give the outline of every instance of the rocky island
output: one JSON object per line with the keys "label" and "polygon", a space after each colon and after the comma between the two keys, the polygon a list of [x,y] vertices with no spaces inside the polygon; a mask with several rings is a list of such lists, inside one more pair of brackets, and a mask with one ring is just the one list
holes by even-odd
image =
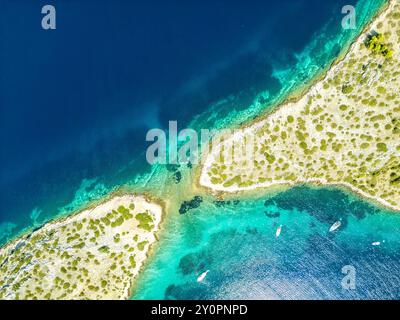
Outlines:
{"label": "rocky island", "polygon": [[124,299],[129,297],[132,285],[132,280],[137,276],[151,246],[156,240],[155,233],[158,231],[162,216],[162,206],[151,202],[140,196],[124,195],[114,197],[106,202],[63,219],[50,222],[37,230],[13,241],[0,250],[0,299]]}
{"label": "rocky island", "polygon": [[[389,208],[400,210],[400,47],[400,3],[391,0],[388,6],[367,28],[353,44],[343,59],[332,66],[323,79],[318,81],[301,97],[296,101],[286,103],[261,120],[232,134],[215,147],[207,157],[201,172],[200,184],[215,192],[236,192],[281,185],[292,185],[303,183],[330,185],[342,185]],[[248,152],[249,146],[255,146]]]}

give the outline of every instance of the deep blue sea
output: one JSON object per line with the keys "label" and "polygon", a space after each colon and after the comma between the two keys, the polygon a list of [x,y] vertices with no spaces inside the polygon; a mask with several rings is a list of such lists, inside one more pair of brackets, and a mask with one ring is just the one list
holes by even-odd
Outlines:
{"label": "deep blue sea", "polygon": [[[179,128],[211,128],[237,124],[250,119],[308,82],[331,63],[351,42],[384,1],[380,0],[326,0],[232,1],[210,0],[197,1],[167,0],[151,1],[53,0],[57,15],[57,30],[41,29],[41,1],[2,0],[0,8],[0,244],[26,229],[34,227],[54,217],[80,208],[125,184],[143,186],[153,169],[145,160],[146,132],[151,128],[167,128],[169,120],[177,120]],[[166,222],[168,236],[161,240],[138,283],[136,298],[166,298],[337,297],[398,297],[398,293],[383,288],[399,284],[399,217],[338,191],[316,191],[306,189],[286,191],[264,207],[266,199],[240,202],[238,206],[216,206],[210,198],[195,212],[183,217],[171,212],[171,221]],[[360,271],[370,290],[342,294],[333,289],[341,264],[350,262],[368,267],[370,272]],[[291,236],[278,243],[270,243],[269,234],[280,221],[265,216],[271,205],[275,205],[287,227],[283,234],[292,229]],[[357,30],[342,30],[341,7],[353,3],[357,10]],[[338,215],[348,222],[342,235],[330,239],[325,230]],[[204,268],[211,269],[205,288],[192,283],[193,277]],[[314,192],[323,192],[331,206],[320,208]],[[370,249],[370,241],[388,239],[382,251]],[[326,269],[313,269],[310,265],[324,262]],[[200,237],[191,239],[190,225]],[[221,259],[221,248],[228,247],[225,259]],[[362,207],[355,214],[353,202]],[[378,264],[387,269],[375,271]],[[379,278],[385,279],[384,285],[377,282]],[[297,218],[306,221],[299,224]]]}

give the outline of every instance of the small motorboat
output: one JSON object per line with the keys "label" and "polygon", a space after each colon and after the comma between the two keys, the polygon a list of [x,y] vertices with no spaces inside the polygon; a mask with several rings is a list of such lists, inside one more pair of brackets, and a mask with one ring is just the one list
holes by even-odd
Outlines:
{"label": "small motorboat", "polygon": [[276,233],[276,234],[277,239],[280,235],[282,230],[282,225],[281,225],[277,228]]}
{"label": "small motorboat", "polygon": [[208,270],[204,272],[197,278],[197,282],[202,282],[205,278],[207,275],[209,271],[210,270]]}
{"label": "small motorboat", "polygon": [[340,229],[341,223],[341,221],[337,221],[330,227],[329,232],[333,232],[337,230],[339,227]]}
{"label": "small motorboat", "polygon": [[377,241],[372,243],[373,246],[379,246],[384,243],[385,243],[385,240],[381,241],[383,242]]}

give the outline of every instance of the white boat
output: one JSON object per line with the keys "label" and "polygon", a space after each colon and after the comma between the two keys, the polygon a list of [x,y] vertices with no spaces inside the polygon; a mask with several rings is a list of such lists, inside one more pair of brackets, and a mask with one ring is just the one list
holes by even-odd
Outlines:
{"label": "white boat", "polygon": [[209,271],[210,270],[208,270],[204,272],[197,278],[197,282],[202,282],[205,278],[207,275]]}
{"label": "white boat", "polygon": [[276,234],[277,239],[280,235],[282,230],[282,225],[281,225],[277,228],[276,233]]}
{"label": "white boat", "polygon": [[340,229],[341,223],[341,221],[337,221],[330,227],[329,232],[333,232],[337,230],[339,227]]}
{"label": "white boat", "polygon": [[378,242],[374,242],[373,241],[372,246],[380,246],[381,244],[381,242],[377,241]]}

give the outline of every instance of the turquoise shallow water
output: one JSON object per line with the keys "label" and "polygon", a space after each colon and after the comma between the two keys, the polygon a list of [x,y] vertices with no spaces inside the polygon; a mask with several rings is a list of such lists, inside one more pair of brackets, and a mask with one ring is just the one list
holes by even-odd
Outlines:
{"label": "turquoise shallow water", "polygon": [[[400,216],[379,208],[348,193],[334,189],[299,187],[279,194],[259,199],[242,199],[238,202],[217,203],[212,199],[205,199],[201,206],[181,216],[176,212],[170,212],[159,243],[138,280],[134,290],[133,299],[393,299],[399,298],[400,274]],[[338,53],[337,49],[345,47],[353,37],[349,34],[338,33],[328,24],[325,29],[315,35],[309,46],[299,55],[299,59],[293,69],[280,68],[277,64],[274,73],[283,85],[282,96],[277,96],[275,102],[284,96],[284,91],[303,84],[302,80],[309,79],[320,71]],[[194,124],[200,126],[217,118],[216,126],[231,125],[250,118],[261,111],[256,103],[243,113],[233,111],[221,117],[221,105],[216,106],[195,120]],[[356,290],[344,290],[340,284],[344,276],[341,271],[345,265],[352,265],[356,271]],[[358,17],[367,21],[380,4],[376,2],[360,1],[358,9]],[[335,233],[329,233],[330,226],[339,219],[343,226]],[[210,270],[203,283],[197,283],[196,278],[206,270]],[[281,236],[277,239],[274,234],[279,225],[283,225]],[[380,247],[371,244],[380,241]]]}
{"label": "turquoise shallow water", "polygon": [[[257,200],[231,201],[227,203],[204,201],[200,208],[190,211],[183,216],[174,216],[167,227],[168,232],[162,234],[163,238],[139,280],[132,299],[350,299],[392,299],[400,297],[400,254],[400,216],[377,208],[344,192],[335,190],[298,187],[291,190]],[[341,270],[346,264],[356,267],[356,290],[344,290],[341,286],[342,275]],[[330,226],[340,219],[343,224],[336,233],[329,232]],[[210,270],[203,282],[197,283],[197,277],[206,270]],[[275,233],[279,225],[283,225],[280,237],[276,238]],[[375,241],[380,241],[382,246],[371,246]]]}
{"label": "turquoise shallow water", "polygon": [[[400,217],[340,191],[300,187],[272,196],[267,196],[257,199],[241,199],[237,202],[217,203],[211,198],[205,198],[200,207],[183,215],[173,211],[168,213],[160,240],[136,284],[133,299],[166,299],[293,298],[319,299],[324,298],[399,298],[400,276],[399,265]],[[79,209],[124,185],[129,185],[134,192],[144,190],[161,197],[165,196],[163,189],[174,183],[173,174],[164,167],[149,167],[143,160],[143,153],[132,148],[145,137],[135,132],[131,135],[117,134],[87,153],[79,152],[39,172],[40,181],[34,174],[28,182],[24,180],[6,188],[12,191],[2,198],[0,237],[1,244],[18,234],[24,229],[37,226],[50,219]],[[237,125],[252,118],[283,99],[293,90],[303,86],[330,64],[337,55],[348,45],[383,2],[376,0],[359,0],[357,6],[358,30],[343,31],[339,24],[341,17],[335,7],[322,29],[315,31],[308,44],[294,52],[279,51],[283,45],[277,41],[274,54],[270,51],[258,57],[258,63],[244,63],[204,88],[199,86],[200,94],[180,101],[181,112],[191,128],[218,128]],[[218,90],[225,92],[225,81],[230,79],[237,90],[208,105],[202,105],[202,90],[207,91],[219,84]],[[352,264],[357,270],[357,285],[355,291],[346,291],[341,288],[341,267]],[[269,75],[259,86],[256,80],[245,90],[240,90],[243,83],[252,80],[251,74],[265,74]],[[328,232],[330,225],[339,219],[343,222],[340,229],[335,235]],[[152,126],[158,124],[150,112],[160,111],[150,109],[149,113],[143,121]],[[202,284],[196,283],[196,277],[206,270],[211,270]],[[281,237],[276,240],[275,231],[279,225],[283,225]],[[370,243],[381,240],[382,246],[374,247]],[[297,42],[295,38],[287,37],[281,41]],[[308,9],[309,19],[318,19]],[[184,178],[191,171],[181,171]],[[204,109],[197,111],[198,104]],[[164,118],[171,121],[167,113]]]}
{"label": "turquoise shallow water", "polygon": [[[341,5],[345,3],[332,0],[322,4],[314,0],[307,2],[297,0],[268,5],[262,18],[258,17],[251,30],[244,28],[254,24],[248,22],[236,36],[240,40],[232,41],[234,55],[222,56],[226,66],[196,70],[196,76],[184,86],[184,94],[173,93],[173,100],[161,106],[154,102],[142,107],[132,100],[102,100],[101,109],[96,103],[90,104],[81,99],[60,99],[59,95],[70,95],[71,91],[68,86],[55,85],[53,94],[56,98],[57,110],[73,108],[70,103],[78,110],[74,117],[91,118],[96,114],[113,110],[120,115],[117,126],[107,114],[99,138],[93,131],[93,140],[90,135],[75,139],[80,146],[76,151],[68,144],[55,142],[57,148],[65,146],[66,155],[51,161],[45,158],[50,149],[40,152],[41,163],[39,167],[34,166],[25,177],[12,180],[14,173],[1,169],[5,179],[0,185],[0,244],[31,228],[36,227],[51,219],[83,208],[93,201],[98,200],[122,186],[127,185],[139,190],[151,180],[164,184],[173,183],[164,179],[166,168],[151,168],[145,161],[145,133],[147,128],[165,124],[169,120],[179,120],[179,128],[210,129],[237,125],[251,119],[283,99],[292,91],[309,83],[311,79],[329,65],[334,59],[354,38],[385,0],[357,0],[357,30],[341,30]],[[108,54],[92,56],[92,48],[87,49],[88,44],[105,50],[97,40],[85,33],[78,40],[87,42],[82,48],[82,55],[89,55],[100,66],[94,70],[85,68],[87,61],[81,60],[82,79],[88,92],[85,96],[98,99],[99,86],[104,85],[112,96],[125,96],[121,89],[135,93],[135,86],[127,82],[122,88],[118,80],[112,88],[103,68]],[[114,35],[115,30],[108,30],[107,24],[99,23],[100,18],[111,9],[116,10],[115,16],[119,23],[124,21],[121,4],[109,7],[97,6],[92,20],[86,21],[94,27],[104,28],[107,36],[128,53],[140,44],[130,43],[125,47],[126,42]],[[19,150],[24,150],[24,158],[29,164],[28,128],[17,131],[26,135],[23,145],[12,140],[10,131],[1,139]],[[70,41],[73,49],[76,45],[75,28],[69,27],[61,30],[63,37],[51,39],[56,43],[46,42],[52,51],[62,39]],[[74,82],[69,78],[71,69],[66,64],[66,70],[59,70],[60,81],[66,81],[69,85]],[[44,41],[42,34],[35,31],[27,36],[25,28],[17,31],[21,36]],[[34,107],[34,101],[27,96],[28,101],[20,105],[33,106],[31,112],[42,111],[50,118],[50,113]],[[2,152],[1,163],[13,163],[9,150]],[[95,10],[89,3],[75,19],[88,20],[84,10]],[[123,113],[125,107],[134,115],[133,128],[126,125],[132,114]],[[77,119],[68,119],[68,123],[78,135]],[[46,138],[51,140],[52,134],[46,134],[39,138],[41,148]],[[71,14],[76,12],[72,5],[62,8]],[[53,123],[61,124],[57,113],[55,120],[41,117]],[[11,106],[1,111],[5,115],[15,109]],[[119,69],[114,67],[116,77],[122,81]],[[212,57],[206,57],[201,57],[211,66]],[[27,67],[36,68],[36,63],[27,61]],[[297,22],[300,16],[307,20],[299,26]],[[231,10],[242,14],[243,10],[240,6]],[[26,78],[26,82],[29,86],[37,80]],[[197,11],[189,7],[184,9],[191,14]],[[12,101],[26,95],[14,94]],[[131,36],[132,30],[127,28],[125,36]],[[185,68],[182,63],[178,63],[180,73]],[[110,47],[106,46],[114,54],[121,54]],[[26,11],[35,10],[34,6],[27,6]],[[93,78],[105,80],[99,85]],[[216,36],[212,40],[219,44],[220,38]],[[222,19],[213,16],[217,25]],[[16,10],[10,5],[5,12]],[[46,128],[32,123],[33,128]],[[79,120],[87,124],[93,125],[91,121]],[[156,85],[166,86],[165,80]],[[206,7],[202,7],[202,15],[206,12]],[[7,60],[12,56],[7,50]],[[136,66],[124,61],[131,68]],[[54,112],[53,103],[48,107]],[[318,13],[311,11],[310,7],[315,8]],[[213,34],[205,31],[209,38]],[[244,17],[252,16],[249,11]],[[151,72],[146,69],[135,71]],[[10,38],[12,33],[5,33]],[[59,88],[66,88],[66,93]]]}

